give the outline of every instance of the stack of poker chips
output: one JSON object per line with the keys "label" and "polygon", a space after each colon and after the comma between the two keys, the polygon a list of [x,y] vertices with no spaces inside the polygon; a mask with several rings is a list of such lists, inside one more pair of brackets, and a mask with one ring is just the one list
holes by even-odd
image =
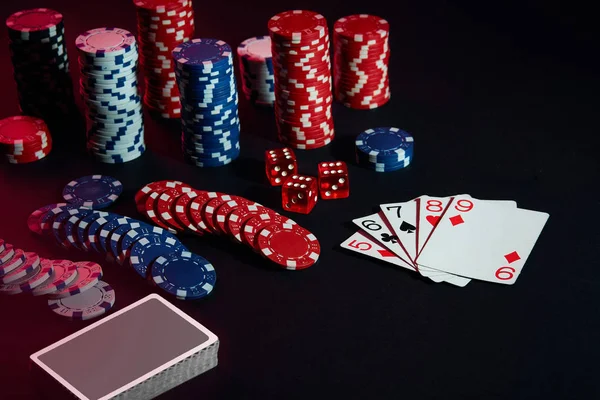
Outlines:
{"label": "stack of poker chips", "polygon": [[69,71],[69,63],[64,36],[63,18],[61,14],[53,10],[41,8],[17,12],[11,15],[6,22],[8,29],[9,45],[17,88],[20,108],[24,114],[41,118],[51,124],[59,122],[74,109],[74,102],[71,78]]}
{"label": "stack of poker chips", "polygon": [[378,172],[387,172],[399,170],[409,166],[413,157],[414,149],[414,140],[412,135],[400,129],[393,127],[380,127],[369,129],[358,135],[355,142],[356,158],[358,164],[366,168],[374,170]]}
{"label": "stack of poker chips", "polygon": [[77,38],[76,43],[79,53],[79,64],[81,73],[80,84],[80,91],[86,107],[87,133],[87,148],[99,161],[107,163],[124,163],[140,157],[145,151],[143,116],[141,101],[138,89],[137,74],[138,51],[135,37],[130,32],[117,28],[99,28],[84,33]]}
{"label": "stack of poker chips", "polygon": [[389,25],[387,21],[376,16],[363,14],[345,17],[338,20],[334,25],[334,83],[336,100],[353,109],[374,109],[387,103],[390,98],[388,64],[390,56],[389,39]]}
{"label": "stack of poker chips", "polygon": [[321,15],[310,11],[296,10],[278,14],[270,19],[268,26],[271,38],[275,81],[275,111],[280,140],[287,145],[299,149],[313,149],[322,147],[330,143],[334,137],[334,126],[331,111],[332,100],[328,29],[326,19]]}
{"label": "stack of poker chips", "polygon": [[244,41],[238,46],[237,50],[245,97],[254,104],[260,105],[273,106],[275,100],[274,85],[273,63],[271,54],[271,39],[267,36],[251,37]]}
{"label": "stack of poker chips", "polygon": [[173,52],[176,68],[177,80],[181,98],[182,110],[182,150],[187,161],[199,167],[215,167],[229,164],[240,155],[240,124],[238,114],[238,98],[233,65],[233,58],[230,46],[223,41],[215,39],[194,39],[177,47]]}
{"label": "stack of poker chips", "polygon": [[144,104],[152,111],[164,118],[181,118],[181,107],[174,69],[174,62],[171,56],[172,50],[181,43],[189,41],[194,33],[194,14],[191,0],[134,0],[137,13],[138,41],[140,48],[140,63],[144,71],[145,79],[145,85]]}
{"label": "stack of poker chips", "polygon": [[52,151],[52,140],[49,129],[44,121],[37,118],[26,116],[14,116],[0,120],[0,146],[9,162],[15,164],[20,164],[34,162],[44,158]]}

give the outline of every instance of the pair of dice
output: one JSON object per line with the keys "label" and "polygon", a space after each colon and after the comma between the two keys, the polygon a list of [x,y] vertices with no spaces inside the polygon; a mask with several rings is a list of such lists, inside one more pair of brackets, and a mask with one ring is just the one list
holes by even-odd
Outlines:
{"label": "pair of dice", "polygon": [[271,186],[282,186],[282,205],[285,210],[300,213],[308,214],[315,207],[319,194],[322,199],[337,199],[349,197],[349,183],[346,163],[339,161],[318,163],[318,178],[298,174],[297,160],[293,151],[287,148],[272,150],[267,150],[265,154],[266,164],[266,174]]}

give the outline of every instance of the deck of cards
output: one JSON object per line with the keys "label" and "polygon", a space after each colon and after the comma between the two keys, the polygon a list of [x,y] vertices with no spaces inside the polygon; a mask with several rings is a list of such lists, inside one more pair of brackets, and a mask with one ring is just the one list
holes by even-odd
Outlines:
{"label": "deck of cards", "polygon": [[410,201],[380,205],[381,212],[352,220],[361,229],[341,244],[343,248],[414,271],[437,283],[444,282],[462,287],[474,279],[510,285],[516,282],[549,216],[545,213],[518,208],[516,202],[499,200],[481,200],[465,194],[447,197],[422,196]]}

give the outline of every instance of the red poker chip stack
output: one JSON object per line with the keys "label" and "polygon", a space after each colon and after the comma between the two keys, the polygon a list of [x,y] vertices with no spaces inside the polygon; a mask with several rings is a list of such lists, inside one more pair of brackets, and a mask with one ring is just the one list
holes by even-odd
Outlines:
{"label": "red poker chip stack", "polygon": [[52,140],[49,129],[44,121],[37,118],[26,116],[14,116],[0,120],[0,147],[4,153],[8,161],[13,164],[21,164],[34,162],[44,158],[52,151]]}
{"label": "red poker chip stack", "polygon": [[151,110],[165,118],[181,118],[181,108],[179,94],[174,69],[175,65],[171,55],[172,50],[181,43],[189,41],[194,34],[194,14],[191,0],[133,0],[137,10],[138,33],[138,40],[140,52],[140,64],[144,70],[146,91],[144,97],[144,104]]}
{"label": "red poker chip stack", "polygon": [[388,65],[390,55],[389,42],[389,22],[377,16],[362,14],[360,15],[353,15],[339,19],[334,25],[333,41],[334,45],[334,73],[335,99],[351,109],[372,109],[383,105],[389,101],[390,95]]}
{"label": "red poker chip stack", "polygon": [[331,112],[332,96],[331,68],[327,22],[323,16],[315,12],[302,10],[293,10],[278,14],[271,18],[268,24],[272,45],[272,54],[275,83],[275,112],[279,133],[279,138],[283,143],[298,149],[316,149],[327,145],[334,139],[334,126]]}

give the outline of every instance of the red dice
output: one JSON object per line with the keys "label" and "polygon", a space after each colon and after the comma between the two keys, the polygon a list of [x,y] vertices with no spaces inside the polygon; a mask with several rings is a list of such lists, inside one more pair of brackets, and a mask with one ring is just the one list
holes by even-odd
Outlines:
{"label": "red dice", "polygon": [[316,178],[309,176],[297,175],[293,175],[284,182],[282,189],[282,205],[285,210],[305,214],[309,214],[317,203],[318,195],[318,187]]}
{"label": "red dice", "polygon": [[281,148],[283,149],[267,150],[265,153],[265,165],[267,178],[272,186],[280,186],[288,177],[297,173],[297,164],[294,152],[288,148]]}
{"label": "red dice", "polygon": [[318,171],[319,175],[318,180],[319,191],[321,199],[340,199],[349,197],[349,183],[347,166],[345,162],[339,161],[333,162],[321,162],[318,167]]}

